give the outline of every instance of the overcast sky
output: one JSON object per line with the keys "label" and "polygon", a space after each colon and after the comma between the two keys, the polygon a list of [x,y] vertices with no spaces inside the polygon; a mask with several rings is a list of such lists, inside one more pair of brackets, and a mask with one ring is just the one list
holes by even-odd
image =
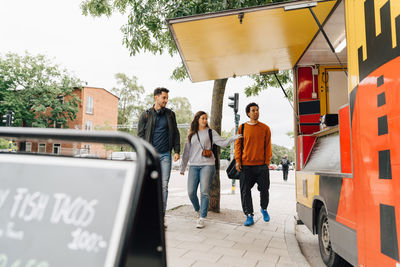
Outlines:
{"label": "overcast sky", "polygon": [[[144,53],[131,58],[128,51],[122,44],[122,34],[119,28],[127,21],[122,15],[115,15],[110,18],[95,18],[82,16],[79,6],[81,0],[0,0],[0,53],[14,52],[22,55],[26,51],[32,54],[44,54],[57,63],[65,67],[80,79],[87,82],[88,86],[99,87],[109,90],[116,86],[114,75],[119,72],[137,76],[139,84],[144,86],[146,94],[151,93],[156,87],[161,86],[170,89],[169,98],[181,96],[189,98],[194,113],[200,110],[210,113],[213,81],[207,82],[193,83],[189,80],[180,82],[169,79],[174,68],[179,65],[180,59],[179,55],[172,57],[168,55],[155,55]],[[272,142],[276,144],[291,147],[294,142],[285,134],[293,129],[293,113],[290,105],[279,88],[271,88],[263,92],[257,97],[246,98],[243,92],[244,88],[253,82],[247,77],[229,78],[227,85],[224,101],[222,124],[222,130],[229,131],[234,127],[234,117],[232,109],[228,107],[228,96],[239,92],[239,110],[242,122],[247,120],[244,110],[246,105],[250,102],[257,102],[260,107],[260,120],[270,126],[272,134]]]}

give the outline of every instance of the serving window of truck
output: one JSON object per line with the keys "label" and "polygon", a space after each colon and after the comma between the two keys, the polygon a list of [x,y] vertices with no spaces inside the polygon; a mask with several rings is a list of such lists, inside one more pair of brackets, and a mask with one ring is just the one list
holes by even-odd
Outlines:
{"label": "serving window of truck", "polygon": [[340,266],[346,262],[356,266],[399,266],[400,198],[400,104],[400,0],[315,0],[311,1],[295,1],[168,20],[168,24],[188,73],[193,82],[226,78],[258,73],[262,74],[291,69],[293,73],[294,103],[294,124],[296,155],[296,201],[298,217],[314,234],[318,234],[321,256],[326,266]]}

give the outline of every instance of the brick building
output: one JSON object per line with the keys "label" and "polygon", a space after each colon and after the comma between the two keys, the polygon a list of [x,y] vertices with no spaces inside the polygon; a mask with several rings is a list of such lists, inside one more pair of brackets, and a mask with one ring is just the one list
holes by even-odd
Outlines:
{"label": "brick building", "polygon": [[[89,87],[84,87],[81,89],[75,89],[74,93],[82,100],[78,107],[79,109],[75,120],[69,121],[67,125],[69,129],[74,129],[90,131],[95,130],[117,131],[118,107],[118,97],[103,88]],[[105,146],[102,144],[90,143],[79,143],[77,142],[71,143],[49,142],[44,140],[37,142],[26,142],[26,152],[56,154],[80,156],[107,157],[107,152]]]}

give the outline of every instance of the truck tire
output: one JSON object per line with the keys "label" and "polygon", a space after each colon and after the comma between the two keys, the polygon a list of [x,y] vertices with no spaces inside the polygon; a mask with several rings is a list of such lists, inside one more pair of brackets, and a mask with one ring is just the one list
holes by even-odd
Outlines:
{"label": "truck tire", "polygon": [[328,267],[345,266],[351,266],[350,264],[333,251],[331,244],[329,230],[329,223],[325,207],[322,207],[319,214],[318,221],[318,240],[321,257],[323,261]]}

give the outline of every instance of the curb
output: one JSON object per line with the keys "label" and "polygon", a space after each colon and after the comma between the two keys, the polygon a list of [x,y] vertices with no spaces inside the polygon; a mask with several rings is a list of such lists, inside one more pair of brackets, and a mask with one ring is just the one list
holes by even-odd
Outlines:
{"label": "curb", "polygon": [[293,263],[297,264],[297,266],[306,267],[311,267],[310,265],[302,253],[298,244],[297,240],[295,236],[295,221],[293,217],[289,216],[285,221],[284,234],[287,247],[289,255]]}

